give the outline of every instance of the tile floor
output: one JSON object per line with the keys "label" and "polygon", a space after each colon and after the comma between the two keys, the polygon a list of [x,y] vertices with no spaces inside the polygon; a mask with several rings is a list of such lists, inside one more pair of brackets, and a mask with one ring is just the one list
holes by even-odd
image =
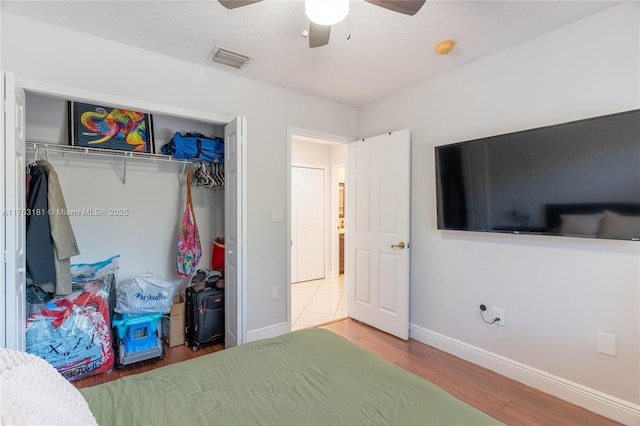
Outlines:
{"label": "tile floor", "polygon": [[345,317],[346,315],[344,308],[344,275],[338,276],[340,277],[295,283],[291,285],[291,308],[292,330],[296,330],[313,326]]}

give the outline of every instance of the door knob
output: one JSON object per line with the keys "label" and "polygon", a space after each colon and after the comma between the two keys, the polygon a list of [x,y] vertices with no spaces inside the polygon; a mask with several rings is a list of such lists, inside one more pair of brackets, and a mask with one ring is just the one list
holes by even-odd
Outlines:
{"label": "door knob", "polygon": [[391,245],[391,249],[392,248],[404,249],[405,247],[405,243],[403,242],[398,242],[400,243]]}

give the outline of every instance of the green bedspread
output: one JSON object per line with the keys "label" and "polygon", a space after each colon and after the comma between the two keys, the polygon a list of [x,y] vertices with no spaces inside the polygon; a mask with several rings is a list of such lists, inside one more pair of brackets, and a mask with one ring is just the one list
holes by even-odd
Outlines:
{"label": "green bedspread", "polygon": [[254,342],[81,390],[100,425],[200,425],[227,424],[250,425],[258,424],[273,425],[367,425],[380,424],[403,425],[471,425],[498,424],[496,420],[455,398],[430,382],[372,354],[333,332],[322,329],[309,329],[294,332],[278,337]]}

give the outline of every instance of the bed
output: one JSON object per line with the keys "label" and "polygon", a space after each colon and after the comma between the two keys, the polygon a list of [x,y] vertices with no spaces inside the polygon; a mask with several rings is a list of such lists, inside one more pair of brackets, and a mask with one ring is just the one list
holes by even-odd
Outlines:
{"label": "bed", "polygon": [[[292,332],[275,338],[261,340],[81,390],[79,394],[99,425],[194,425],[229,424],[301,425],[340,424],[363,425],[381,424],[404,425],[473,425],[500,424],[497,420],[455,398],[430,382],[382,359],[329,330],[323,329],[309,329]],[[3,383],[3,422],[5,415],[4,395],[7,383]]]}

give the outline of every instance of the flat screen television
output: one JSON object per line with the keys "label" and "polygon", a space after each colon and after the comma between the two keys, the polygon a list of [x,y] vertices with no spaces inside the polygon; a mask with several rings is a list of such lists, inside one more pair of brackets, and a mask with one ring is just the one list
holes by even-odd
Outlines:
{"label": "flat screen television", "polygon": [[533,234],[628,240],[640,241],[640,109],[625,112],[435,147],[437,196],[437,229],[491,232]]}

